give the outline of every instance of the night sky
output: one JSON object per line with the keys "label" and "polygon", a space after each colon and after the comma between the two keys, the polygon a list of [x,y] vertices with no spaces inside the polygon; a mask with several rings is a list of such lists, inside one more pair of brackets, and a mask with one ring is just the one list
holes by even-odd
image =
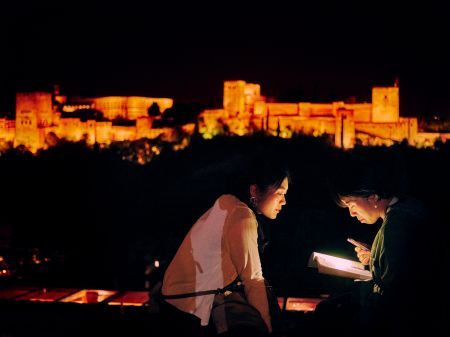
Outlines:
{"label": "night sky", "polygon": [[286,4],[280,3],[244,5],[238,2],[218,1],[203,4],[166,2],[159,4],[129,0],[116,3],[109,1],[36,1],[26,0],[2,5],[0,29],[1,38],[0,111],[10,111],[15,91],[47,88],[58,82],[63,92],[70,95],[137,95],[174,98],[178,102],[198,102],[211,107],[221,108],[223,80],[241,79],[262,84],[262,94],[285,102],[346,100],[352,97],[361,102],[371,100],[371,87],[375,85],[392,85],[397,77],[400,84],[402,115],[432,116],[439,115],[450,117],[450,52],[448,11],[429,2],[418,4],[396,5],[388,1],[344,1]]}

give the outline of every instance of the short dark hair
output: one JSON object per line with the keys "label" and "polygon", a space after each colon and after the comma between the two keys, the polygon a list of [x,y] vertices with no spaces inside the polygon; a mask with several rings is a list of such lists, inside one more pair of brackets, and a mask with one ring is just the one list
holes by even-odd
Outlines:
{"label": "short dark hair", "polygon": [[286,165],[282,162],[276,162],[264,158],[262,159],[257,158],[250,166],[250,172],[248,172],[247,186],[254,184],[259,188],[261,192],[265,193],[272,188],[276,189],[280,187],[284,179],[287,178],[290,183],[291,181],[291,176],[289,170]]}
{"label": "short dark hair", "polygon": [[226,192],[234,195],[247,205],[250,197],[249,189],[252,184],[256,185],[261,192],[265,193],[272,188],[276,189],[280,187],[284,179],[287,178],[289,183],[292,181],[290,172],[284,160],[280,158],[266,155],[267,156],[254,156],[250,158],[247,158],[240,163],[239,168],[235,171],[234,175],[229,177]]}
{"label": "short dark hair", "polygon": [[388,196],[384,195],[380,195],[380,193],[374,190],[366,189],[359,189],[361,190],[357,190],[351,191],[347,193],[344,192],[340,193],[338,192],[333,194],[333,198],[336,204],[340,207],[345,208],[346,206],[343,202],[343,198],[348,197],[358,197],[367,198],[372,195],[377,195],[381,197],[379,198],[388,198]]}
{"label": "short dark hair", "polygon": [[396,187],[395,178],[391,172],[389,172],[389,167],[383,165],[379,163],[349,157],[345,157],[345,162],[341,162],[333,168],[334,170],[329,179],[329,188],[331,196],[335,203],[341,207],[345,207],[342,202],[342,197],[368,197],[375,194],[384,199],[392,197],[396,192]]}

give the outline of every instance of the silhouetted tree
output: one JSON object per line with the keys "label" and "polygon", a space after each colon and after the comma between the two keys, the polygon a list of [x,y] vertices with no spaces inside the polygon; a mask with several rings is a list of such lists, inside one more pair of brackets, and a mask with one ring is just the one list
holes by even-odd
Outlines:
{"label": "silhouetted tree", "polygon": [[174,106],[164,111],[163,115],[163,119],[167,121],[171,121],[172,124],[176,125],[180,125],[188,123],[193,123],[197,122],[198,115],[205,109],[201,104],[195,103],[175,103]]}
{"label": "silhouetted tree", "polygon": [[121,116],[117,116],[112,122],[113,125],[122,126],[134,126],[136,125],[136,121],[134,120],[130,120],[125,118]]}
{"label": "silhouetted tree", "polygon": [[155,102],[148,108],[148,115],[151,117],[157,117],[161,115],[161,113],[159,105]]}
{"label": "silhouetted tree", "polygon": [[72,112],[62,112],[61,117],[64,118],[78,118],[82,121],[85,122],[88,120],[104,121],[106,119],[101,111],[94,109],[78,109]]}

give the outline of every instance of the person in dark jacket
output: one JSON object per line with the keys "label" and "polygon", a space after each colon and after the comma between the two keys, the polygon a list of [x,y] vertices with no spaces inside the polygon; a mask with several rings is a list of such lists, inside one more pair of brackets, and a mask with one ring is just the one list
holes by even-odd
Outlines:
{"label": "person in dark jacket", "polygon": [[421,202],[413,198],[395,193],[392,184],[376,170],[361,170],[362,176],[353,175],[347,184],[334,185],[334,196],[338,205],[348,209],[350,216],[367,225],[381,224],[369,250],[359,247],[354,248],[361,263],[368,265],[372,274],[372,279],[365,287],[369,292],[363,292],[360,301],[360,323],[366,327],[370,327],[369,333],[388,336],[409,334],[420,328],[426,328],[430,331],[437,327],[433,312],[439,312],[439,302],[434,300],[440,294],[433,294],[433,285],[438,289],[439,282],[432,277],[435,262],[438,258],[432,239],[436,222],[428,208]]}

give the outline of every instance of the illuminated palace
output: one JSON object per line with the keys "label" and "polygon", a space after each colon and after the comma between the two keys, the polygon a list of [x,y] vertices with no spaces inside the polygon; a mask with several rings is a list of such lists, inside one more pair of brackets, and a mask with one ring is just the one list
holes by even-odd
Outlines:
{"label": "illuminated palace", "polygon": [[[338,147],[351,148],[358,143],[364,145],[389,145],[406,140],[410,144],[416,146],[432,146],[436,139],[446,140],[450,134],[428,133],[419,132],[417,118],[400,117],[399,108],[399,87],[395,85],[391,87],[373,87],[372,92],[372,103],[347,103],[340,101],[329,103],[275,103],[269,102],[261,94],[260,85],[238,81],[224,81],[223,109],[205,110],[199,116],[198,129],[204,138],[211,138],[217,134],[232,135],[247,135],[260,131],[288,139],[297,133],[317,136],[328,135]],[[154,139],[160,136],[169,141],[173,140],[176,133],[172,127],[156,127],[154,120],[161,118],[148,113],[153,105],[161,112],[173,106],[173,100],[168,98],[157,98],[130,96],[113,96],[94,98],[78,98],[68,101],[67,97],[59,94],[59,90],[56,86],[54,93],[44,92],[16,93],[15,119],[0,118],[0,147],[22,145],[33,152],[57,143],[58,139],[63,138],[70,141],[84,140],[89,144],[108,144],[114,141],[129,141],[145,138]],[[195,123],[190,123],[182,126],[183,133],[190,134],[194,133]]]}
{"label": "illuminated palace", "polygon": [[434,133],[424,133],[418,132],[418,123],[417,118],[400,117],[399,108],[399,87],[395,85],[391,87],[373,87],[372,92],[372,103],[347,103],[340,101],[329,103],[311,103],[307,102],[291,103],[271,103],[266,101],[265,97],[261,96],[260,85],[238,80],[236,81],[224,81],[223,109],[205,110],[199,117],[199,130],[205,138],[210,138],[218,134],[227,134],[244,135],[260,131],[286,138],[290,138],[294,133],[308,134],[316,136],[323,135],[333,136],[335,145],[339,147],[352,148],[357,143],[364,145],[389,145],[405,140],[410,144],[416,146],[425,146],[432,145],[434,140],[439,137],[445,140],[446,135]]}
{"label": "illuminated palace", "polygon": [[[135,140],[143,137],[153,139],[161,135],[170,135],[172,128],[156,128],[152,125],[155,118],[148,115],[148,111],[151,106],[156,104],[161,112],[173,106],[173,100],[168,98],[157,98],[126,96],[115,96],[95,98],[79,98],[72,102],[68,102],[66,96],[59,95],[58,89],[54,94],[47,92],[16,93],[16,120],[9,120],[5,118],[0,118],[0,140],[4,142],[12,142],[14,146],[23,145],[33,152],[52,144],[51,137],[58,138],[63,138],[70,141],[78,141],[83,139],[89,144],[108,144],[114,141]],[[76,114],[83,110],[87,112],[87,116],[84,121]],[[183,126],[189,130],[186,131],[192,134],[195,124]],[[103,114],[101,118],[95,118],[95,111],[99,111]],[[126,123],[114,123],[118,119],[125,121],[133,121]]]}

